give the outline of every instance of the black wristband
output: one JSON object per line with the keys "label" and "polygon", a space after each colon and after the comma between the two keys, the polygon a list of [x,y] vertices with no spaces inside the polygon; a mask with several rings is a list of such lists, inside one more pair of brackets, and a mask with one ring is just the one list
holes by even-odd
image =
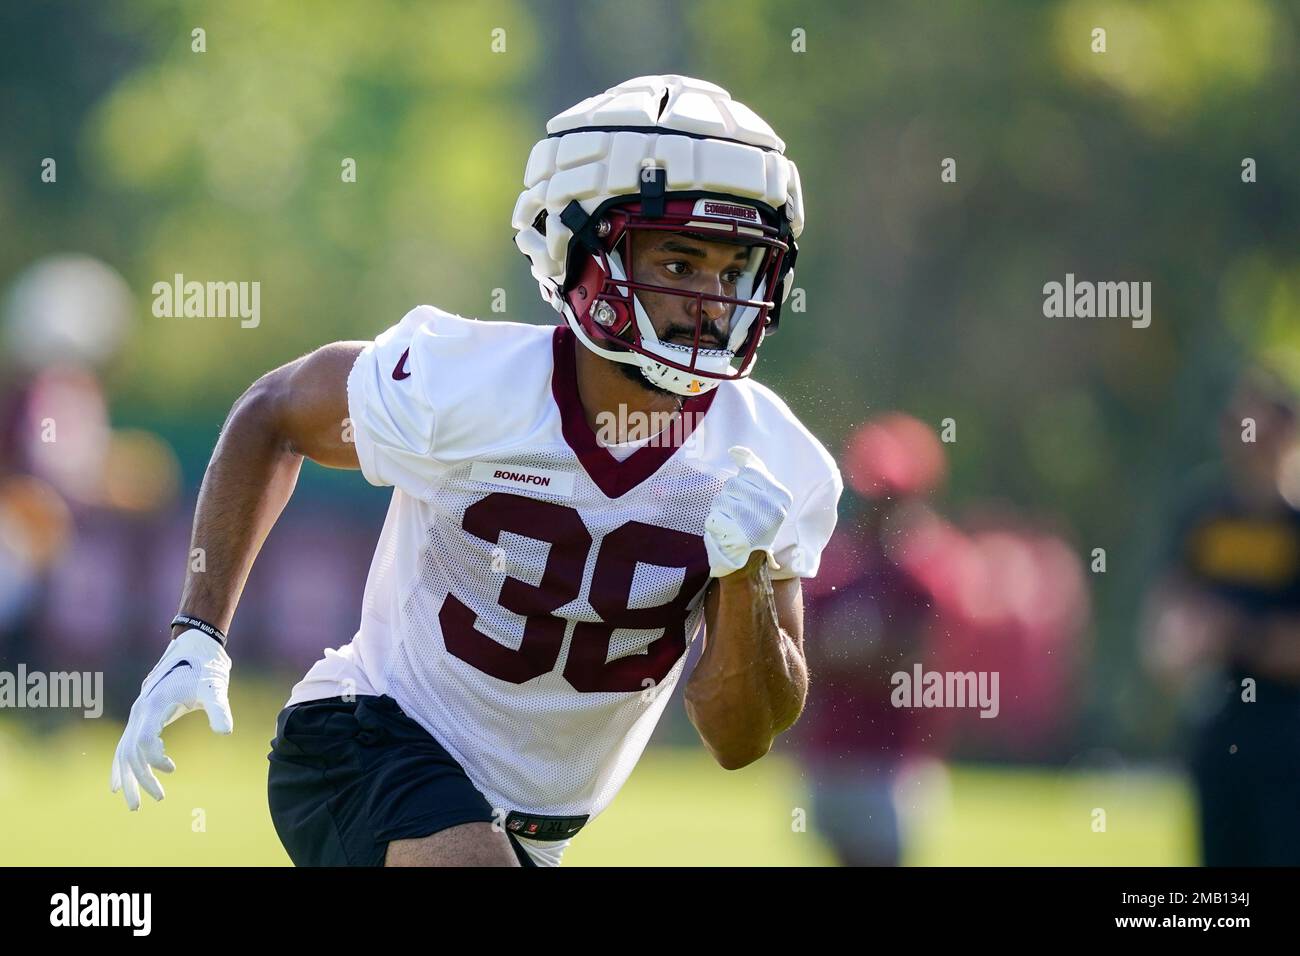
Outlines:
{"label": "black wristband", "polygon": [[181,625],[198,630],[217,641],[224,648],[227,644],[227,636],[217,627],[203,620],[180,612],[171,622],[171,626]]}

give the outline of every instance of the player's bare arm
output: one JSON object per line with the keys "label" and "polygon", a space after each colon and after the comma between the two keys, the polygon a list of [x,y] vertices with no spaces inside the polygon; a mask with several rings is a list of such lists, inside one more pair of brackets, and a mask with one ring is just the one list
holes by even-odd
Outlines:
{"label": "player's bare arm", "polygon": [[234,728],[227,693],[231,662],[225,650],[225,637],[255,557],[292,493],[304,456],[331,467],[358,468],[355,449],[347,440],[347,376],[364,343],[333,343],[264,375],[240,397],[227,417],[203,480],[195,512],[190,554],[202,558],[189,563],[172,639],[158,664],[146,677],[114,757],[109,787],[122,792],[130,810],[139,809],[141,788],[159,801],[165,793],[154,772],[172,773],[176,765],[164,752],[162,728],[193,710],[204,709],[213,732],[230,733]]}
{"label": "player's bare arm", "polygon": [[755,554],[743,569],[714,581],[706,595],[704,649],[685,691],[685,709],[709,751],[724,769],[739,769],[767,754],[776,736],[792,725],[801,713],[808,688],[808,674],[803,651],[801,586],[798,578],[772,581],[763,555]]}
{"label": "player's bare arm", "polygon": [[228,630],[253,562],[294,489],[304,457],[331,468],[357,468],[356,447],[347,438],[347,374],[365,342],[335,342],[269,372],[251,385],[230,410],[199,492],[189,550],[203,549],[204,571],[187,570],[179,610]]}
{"label": "player's bare arm", "polygon": [[250,569],[264,541],[291,495],[304,457],[328,467],[354,469],[359,467],[354,444],[348,440],[347,376],[365,342],[334,342],[262,376],[236,401],[224,425],[199,491],[190,550],[203,549],[203,570],[188,569],[178,610],[228,630]]}

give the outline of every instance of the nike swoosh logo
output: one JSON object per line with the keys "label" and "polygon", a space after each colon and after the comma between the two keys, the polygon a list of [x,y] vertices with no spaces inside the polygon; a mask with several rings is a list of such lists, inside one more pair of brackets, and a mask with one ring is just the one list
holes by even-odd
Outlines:
{"label": "nike swoosh logo", "polygon": [[400,381],[410,377],[410,372],[404,370],[409,356],[409,347],[402,354],[397,365],[392,374],[394,380]]}
{"label": "nike swoosh logo", "polygon": [[148,690],[143,692],[141,696],[147,696],[154,689],[169,675],[177,669],[181,667],[192,667],[193,665],[188,660],[182,660],[173,665],[167,672],[160,676]]}

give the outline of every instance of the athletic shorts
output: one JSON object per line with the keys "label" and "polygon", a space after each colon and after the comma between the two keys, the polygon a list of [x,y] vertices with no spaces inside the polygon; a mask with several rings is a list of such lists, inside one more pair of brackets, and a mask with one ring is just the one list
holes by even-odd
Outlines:
{"label": "athletic shorts", "polygon": [[[423,837],[464,823],[494,821],[492,808],[456,760],[389,696],[359,696],[350,701],[337,697],[294,704],[280,712],[269,758],[268,796],[272,822],[289,856],[296,866],[383,866],[388,841]],[[522,866],[536,865],[511,833],[506,833]]]}

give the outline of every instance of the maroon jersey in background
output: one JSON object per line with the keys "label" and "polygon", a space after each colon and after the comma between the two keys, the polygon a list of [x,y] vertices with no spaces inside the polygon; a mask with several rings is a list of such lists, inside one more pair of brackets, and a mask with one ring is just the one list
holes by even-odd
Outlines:
{"label": "maroon jersey in background", "polygon": [[[805,648],[812,682],[804,713],[793,730],[803,758],[815,763],[872,762],[895,759],[925,748],[927,736],[925,712],[891,706],[891,674],[909,668],[920,653],[935,620],[931,597],[924,585],[882,548],[881,537],[859,526],[848,526],[834,535],[824,553],[821,575],[805,582]],[[898,541],[886,545],[892,553]]]}

